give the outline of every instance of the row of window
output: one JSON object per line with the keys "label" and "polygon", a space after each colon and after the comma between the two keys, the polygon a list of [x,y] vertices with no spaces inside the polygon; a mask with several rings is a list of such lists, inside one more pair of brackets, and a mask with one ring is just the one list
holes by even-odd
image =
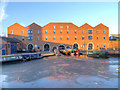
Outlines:
{"label": "row of window", "polygon": [[[92,34],[92,30],[88,30],[88,34]],[[56,32],[54,29],[53,33],[55,34]],[[82,30],[82,34],[84,34],[84,30]],[[47,34],[47,30],[45,30],[46,35]],[[62,30],[60,30],[61,35],[62,34]],[[69,32],[69,30],[67,30],[67,35]],[[76,29],[75,31],[75,35],[77,33]],[[105,30],[102,32],[105,33]],[[98,34],[98,29],[97,32]]]}
{"label": "row of window", "polygon": [[[33,37],[32,36],[28,36],[28,41],[33,41]],[[88,40],[92,40],[93,39],[92,36],[88,36]],[[53,40],[56,40],[56,37],[54,36]],[[67,36],[67,40],[69,40],[69,36]],[[77,37],[75,35],[75,40],[77,40]],[[83,40],[86,38],[83,36],[82,39]],[[61,35],[60,40],[62,40],[62,36]],[[24,37],[22,37],[23,42],[24,41]],[[40,40],[39,37],[38,35],[38,40]],[[105,36],[102,38],[105,39]],[[98,41],[98,37],[97,35],[97,39]],[[47,36],[45,39],[47,40]]]}
{"label": "row of window", "polygon": [[[32,35],[33,31],[34,30],[28,30],[28,34],[31,35]],[[92,34],[92,30],[88,30],[88,34]],[[24,30],[22,30],[22,34],[24,34]],[[55,34],[56,32],[54,29],[53,33]],[[84,30],[82,30],[82,34],[84,34]],[[12,29],[11,34],[13,34],[13,30]],[[60,30],[61,35],[62,34],[62,30]],[[67,35],[69,32],[69,30],[67,30]],[[76,29],[75,31],[75,35],[77,33]],[[38,35],[40,33],[38,29]],[[45,32],[47,35],[47,30]],[[105,30],[102,32],[105,33]],[[98,34],[98,29],[97,32]]]}
{"label": "row of window", "polygon": [[[88,40],[92,40],[94,38],[92,36],[88,36]],[[56,40],[55,35],[53,39],[54,40]],[[67,36],[67,40],[69,40],[69,36]],[[75,35],[75,40],[77,40],[77,37]],[[82,39],[83,40],[86,38],[83,36]],[[62,36],[61,35],[60,40],[62,40]],[[48,40],[47,36],[45,39],[46,40]],[[102,38],[105,39],[105,36]],[[97,38],[98,40],[98,37]]]}

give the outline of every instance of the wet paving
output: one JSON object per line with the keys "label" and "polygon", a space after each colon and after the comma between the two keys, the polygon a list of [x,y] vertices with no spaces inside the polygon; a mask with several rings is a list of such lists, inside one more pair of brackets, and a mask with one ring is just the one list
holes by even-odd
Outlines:
{"label": "wet paving", "polygon": [[105,59],[98,59],[92,58],[85,56],[52,56],[50,57],[46,57],[42,59],[33,60],[26,62],[21,62],[7,63],[3,64],[2,69],[2,87],[5,88],[118,88],[118,74],[116,68],[118,68],[118,58],[116,57]]}

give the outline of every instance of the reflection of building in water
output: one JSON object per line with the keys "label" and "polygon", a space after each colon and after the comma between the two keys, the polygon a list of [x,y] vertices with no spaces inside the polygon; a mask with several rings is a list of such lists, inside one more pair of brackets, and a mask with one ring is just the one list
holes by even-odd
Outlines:
{"label": "reflection of building in water", "polygon": [[[94,64],[92,59],[92,61],[88,60],[90,61],[86,60],[88,61],[85,60],[84,62],[79,62],[79,64],[77,60],[73,60],[75,59],[75,58],[69,62],[70,63],[72,64],[67,64],[64,62],[66,64],[57,64],[56,66],[52,66],[49,68],[53,69],[53,75],[48,78],[51,79],[74,79],[74,80],[80,76],[81,75],[86,76],[84,75],[95,76],[103,76],[103,74],[106,75],[111,75],[111,72],[109,70],[109,64],[106,63],[110,63],[108,61],[104,61],[105,62],[104,63],[100,63],[100,62],[104,62],[103,61],[94,62]],[[74,61],[74,64],[73,62]]]}

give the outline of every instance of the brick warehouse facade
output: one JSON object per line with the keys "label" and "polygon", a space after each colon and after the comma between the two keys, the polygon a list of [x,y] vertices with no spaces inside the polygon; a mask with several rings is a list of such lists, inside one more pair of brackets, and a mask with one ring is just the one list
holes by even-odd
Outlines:
{"label": "brick warehouse facade", "polygon": [[101,48],[108,49],[109,47],[109,28],[101,23],[98,25],[94,27],[93,27],[86,23],[83,25],[79,27],[75,25],[72,23],[50,23],[42,27],[34,23],[26,27],[23,26],[17,23],[14,24],[8,27],[8,37],[13,37],[18,39],[21,40],[21,47],[20,45],[19,49],[23,49],[27,50],[35,48],[38,52],[40,50],[44,51],[48,51],[53,49],[54,48],[77,48],[83,50],[99,50]]}

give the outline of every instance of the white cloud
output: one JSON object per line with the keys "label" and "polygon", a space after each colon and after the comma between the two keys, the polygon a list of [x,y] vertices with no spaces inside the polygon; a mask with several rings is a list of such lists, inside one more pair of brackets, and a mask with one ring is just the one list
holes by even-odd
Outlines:
{"label": "white cloud", "polygon": [[4,30],[2,28],[2,21],[8,17],[9,16],[5,13],[5,9],[7,5],[8,1],[9,0],[2,0],[0,3],[0,36],[2,34]]}

